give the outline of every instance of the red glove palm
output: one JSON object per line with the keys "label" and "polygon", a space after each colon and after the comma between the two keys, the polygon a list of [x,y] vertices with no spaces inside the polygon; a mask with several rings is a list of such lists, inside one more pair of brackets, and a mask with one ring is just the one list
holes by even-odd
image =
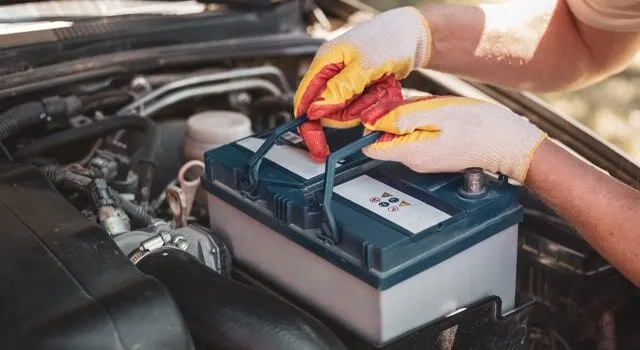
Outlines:
{"label": "red glove palm", "polygon": [[[365,89],[363,93],[355,97],[342,108],[329,112],[329,114],[319,118],[315,115],[308,115],[309,121],[301,125],[300,130],[300,134],[309,150],[312,159],[319,161],[324,161],[330,152],[323,129],[323,127],[339,128],[346,128],[358,126],[363,120],[371,120],[383,115],[388,110],[402,101],[403,97],[400,83],[391,74],[375,82]],[[300,109],[306,110],[313,100],[301,101]],[[319,79],[313,83],[321,85],[326,82]]]}

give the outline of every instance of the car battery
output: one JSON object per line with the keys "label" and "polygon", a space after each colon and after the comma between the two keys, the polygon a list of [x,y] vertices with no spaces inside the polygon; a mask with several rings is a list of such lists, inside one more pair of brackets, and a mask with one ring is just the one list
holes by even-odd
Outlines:
{"label": "car battery", "polygon": [[512,310],[515,302],[518,226],[524,213],[517,200],[518,188],[501,176],[492,176],[476,169],[454,174],[419,174],[399,163],[368,159],[360,150],[381,136],[375,133],[346,140],[339,130],[330,135],[329,144],[334,150],[324,164],[311,160],[299,137],[294,131],[306,118],[298,118],[267,133],[251,136],[206,152],[203,186],[207,192],[211,226],[228,240],[236,262],[252,269],[271,282],[319,310],[373,344],[384,344],[490,296],[500,297],[502,313]]}

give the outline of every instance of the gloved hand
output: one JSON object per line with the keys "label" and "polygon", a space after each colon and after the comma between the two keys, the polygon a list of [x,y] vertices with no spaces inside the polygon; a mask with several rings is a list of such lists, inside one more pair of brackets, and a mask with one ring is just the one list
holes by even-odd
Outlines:
{"label": "gloved hand", "polygon": [[459,172],[471,167],[479,167],[495,173],[501,173],[521,183],[525,180],[528,169],[535,152],[547,135],[527,120],[505,108],[485,101],[463,97],[446,96],[442,97],[430,97],[404,101],[381,113],[367,115],[363,121],[366,129],[365,134],[375,130],[385,132],[375,143],[364,148],[363,152],[370,158],[400,162],[417,172],[429,173],[446,172]]}
{"label": "gloved hand", "polygon": [[402,89],[399,83],[392,76],[388,76],[366,88],[363,93],[342,109],[335,112],[331,117],[318,120],[310,120],[300,126],[300,134],[308,148],[312,159],[320,162],[324,161],[330,152],[327,144],[323,126],[338,128],[344,128],[353,127],[359,125],[363,116],[370,115],[380,115],[390,107],[403,101]]}
{"label": "gloved hand", "polygon": [[[382,13],[371,20],[322,45],[318,51],[308,71],[301,81],[294,100],[294,112],[297,117],[306,113],[310,121],[300,128],[300,133],[310,151],[312,158],[320,161],[324,160],[329,152],[321,126],[336,128],[348,128],[356,126],[361,123],[357,111],[362,110],[364,105],[369,105],[381,99],[371,95],[363,100],[362,95],[366,88],[381,82],[387,84],[394,79],[399,80],[404,78],[414,69],[426,66],[430,58],[431,44],[431,36],[427,22],[417,9],[410,7],[403,7]],[[350,105],[355,105],[351,111],[347,110]]]}

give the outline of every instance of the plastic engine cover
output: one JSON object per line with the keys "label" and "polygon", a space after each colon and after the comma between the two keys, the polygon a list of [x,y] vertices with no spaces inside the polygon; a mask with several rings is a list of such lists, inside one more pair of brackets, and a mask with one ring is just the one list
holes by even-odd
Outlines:
{"label": "plastic engine cover", "polygon": [[[274,282],[322,310],[374,343],[385,343],[413,329],[490,295],[502,297],[503,313],[514,306],[517,245],[517,224],[522,220],[523,212],[517,201],[518,188],[503,180],[484,175],[485,191],[477,196],[466,196],[461,190],[465,178],[459,174],[420,175],[397,163],[373,161],[358,151],[362,146],[373,141],[375,135],[341,148],[324,164],[311,162],[296,133],[285,133],[277,145],[269,146],[274,136],[292,127],[283,127],[270,135],[253,136],[205,153],[206,169],[204,186],[210,194],[209,207],[212,227],[228,237],[236,259],[258,271]],[[264,158],[259,157],[267,149]]]}
{"label": "plastic engine cover", "polygon": [[84,217],[56,191],[36,168],[26,166],[0,169],[0,217],[1,227],[0,261],[3,283],[0,289],[0,343],[3,349],[192,349],[193,344],[179,311],[166,290],[157,280],[143,274],[133,266],[105,231]]}

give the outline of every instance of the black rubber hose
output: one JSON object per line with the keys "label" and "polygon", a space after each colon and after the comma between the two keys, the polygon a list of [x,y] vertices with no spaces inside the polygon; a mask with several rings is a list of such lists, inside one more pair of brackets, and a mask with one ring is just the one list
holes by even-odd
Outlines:
{"label": "black rubber hose", "polygon": [[0,142],[4,141],[25,128],[29,126],[37,124],[41,122],[56,119],[69,117],[76,113],[81,107],[81,103],[79,99],[74,96],[64,98],[56,97],[41,100],[43,101],[30,102],[19,105],[4,112],[0,117]]}
{"label": "black rubber hose", "polygon": [[18,161],[40,155],[49,150],[70,143],[87,140],[120,130],[137,130],[145,133],[146,137],[140,148],[139,189],[141,203],[148,203],[150,195],[150,188],[153,181],[155,166],[155,154],[159,138],[159,134],[155,123],[149,119],[135,116],[126,115],[113,117],[81,127],[62,131],[34,141],[18,151],[14,154],[14,159]]}
{"label": "black rubber hose", "polygon": [[143,257],[136,265],[143,272],[156,278],[163,283],[180,309],[198,349],[237,350],[299,350],[346,350],[345,346],[330,329],[308,313],[271,294],[238,282],[218,274],[189,254],[181,250],[169,248],[162,248]]}
{"label": "black rubber hose", "polygon": [[142,207],[131,202],[123,198],[119,195],[115,196],[118,205],[119,205],[129,217],[133,224],[133,228],[145,228],[151,226],[153,223],[154,217],[150,214]]}
{"label": "black rubber hose", "polygon": [[112,90],[95,94],[88,96],[84,96],[80,97],[83,105],[81,112],[84,113],[90,113],[96,110],[104,111],[109,109],[118,108],[129,103],[133,100],[133,96],[128,89],[121,89],[117,90]]}

